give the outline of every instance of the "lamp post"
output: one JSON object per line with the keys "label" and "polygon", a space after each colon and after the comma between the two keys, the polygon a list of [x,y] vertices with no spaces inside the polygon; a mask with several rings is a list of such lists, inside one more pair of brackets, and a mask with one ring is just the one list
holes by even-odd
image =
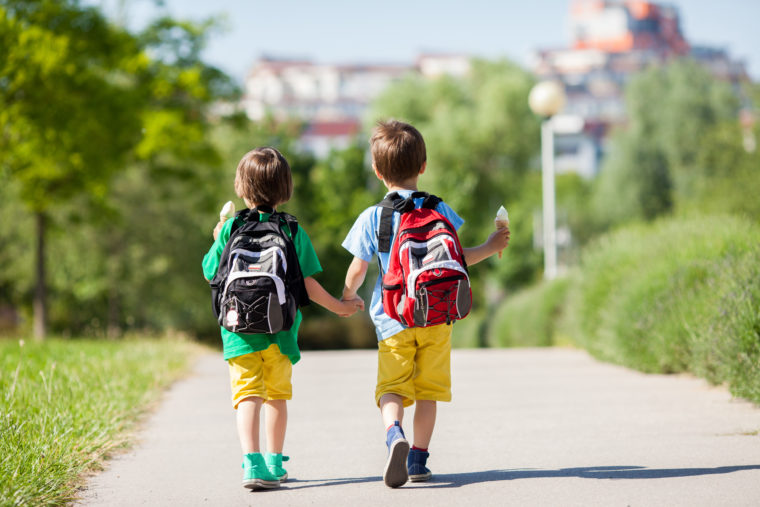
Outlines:
{"label": "lamp post", "polygon": [[543,117],[541,128],[542,174],[543,226],[544,272],[544,279],[551,280],[557,276],[556,216],[555,207],[554,143],[551,118],[563,108],[566,100],[563,85],[555,81],[544,81],[535,85],[531,90],[529,96],[529,106],[534,113]]}

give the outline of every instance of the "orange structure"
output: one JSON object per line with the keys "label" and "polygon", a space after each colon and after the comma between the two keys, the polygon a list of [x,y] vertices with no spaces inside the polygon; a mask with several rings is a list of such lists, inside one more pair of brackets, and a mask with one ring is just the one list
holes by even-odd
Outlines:
{"label": "orange structure", "polygon": [[573,49],[596,49],[611,53],[617,53],[635,50],[653,50],[672,55],[684,55],[689,53],[689,46],[682,34],[677,10],[672,6],[637,0],[620,1],[598,0],[575,0],[571,5]]}

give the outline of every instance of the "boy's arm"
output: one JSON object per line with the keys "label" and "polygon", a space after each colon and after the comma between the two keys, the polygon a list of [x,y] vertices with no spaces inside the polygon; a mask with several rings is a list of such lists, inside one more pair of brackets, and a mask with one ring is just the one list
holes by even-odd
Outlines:
{"label": "boy's arm", "polygon": [[465,260],[468,266],[473,265],[499,252],[508,246],[510,235],[509,226],[501,229],[496,230],[490,234],[485,243],[475,247],[463,248]]}
{"label": "boy's arm", "polygon": [[227,220],[224,221],[220,220],[215,227],[212,233],[214,240],[217,240],[222,228]]}
{"label": "boy's arm", "polygon": [[363,283],[370,263],[355,256],[347,271],[344,289],[343,288],[342,300],[351,300],[357,298],[357,292]]}
{"label": "boy's arm", "polygon": [[326,291],[317,280],[310,276],[304,279],[305,286],[310,300],[315,302],[330,311],[343,317],[347,317],[354,314],[357,310],[365,308],[362,300],[355,298],[351,301],[342,301],[335,298]]}
{"label": "boy's arm", "polygon": [[214,238],[214,242],[208,252],[204,257],[202,263],[204,277],[207,281],[211,281],[214,277],[219,266],[219,262],[226,243],[229,238],[231,224],[225,230],[226,221],[219,221],[212,232]]}

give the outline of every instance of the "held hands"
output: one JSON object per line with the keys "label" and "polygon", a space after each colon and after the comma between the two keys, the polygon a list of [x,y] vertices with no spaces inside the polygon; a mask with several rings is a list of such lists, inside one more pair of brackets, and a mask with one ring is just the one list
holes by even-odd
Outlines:
{"label": "held hands", "polygon": [[342,317],[348,317],[352,315],[358,311],[363,311],[365,307],[364,302],[358,295],[353,298],[349,299],[340,298],[340,309],[335,313]]}

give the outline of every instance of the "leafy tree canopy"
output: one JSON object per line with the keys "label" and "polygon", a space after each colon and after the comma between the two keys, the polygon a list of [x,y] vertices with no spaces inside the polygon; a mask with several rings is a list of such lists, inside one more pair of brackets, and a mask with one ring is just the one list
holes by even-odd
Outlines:
{"label": "leafy tree canopy", "polygon": [[534,165],[533,161],[539,147],[539,121],[529,109],[527,98],[534,81],[530,74],[512,63],[474,60],[469,74],[464,79],[445,76],[432,80],[413,75],[386,91],[375,104],[371,113],[371,120],[394,118],[409,122],[419,129],[425,139],[428,156],[428,170],[420,179],[421,186],[442,197],[471,224],[463,232],[465,243],[484,240],[484,233],[493,229],[493,217],[500,204],[508,205],[518,199],[524,177]]}

